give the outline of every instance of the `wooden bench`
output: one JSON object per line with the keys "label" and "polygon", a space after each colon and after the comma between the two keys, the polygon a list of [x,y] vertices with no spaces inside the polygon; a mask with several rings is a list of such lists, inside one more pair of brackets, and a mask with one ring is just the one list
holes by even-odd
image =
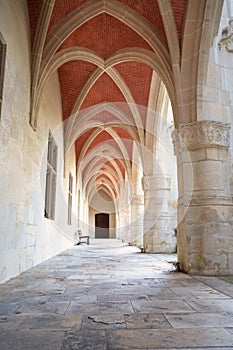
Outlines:
{"label": "wooden bench", "polygon": [[[80,243],[86,243],[88,245],[90,244],[89,235],[83,235],[81,230],[78,230],[78,233],[79,239],[77,243],[77,245],[82,244]],[[83,241],[84,238],[84,242]]]}

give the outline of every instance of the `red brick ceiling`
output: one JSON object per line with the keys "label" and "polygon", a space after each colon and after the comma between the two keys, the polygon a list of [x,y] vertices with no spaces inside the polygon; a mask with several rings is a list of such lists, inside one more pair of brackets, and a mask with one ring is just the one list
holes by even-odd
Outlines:
{"label": "red brick ceiling", "polygon": [[28,0],[28,6],[29,16],[31,33],[31,43],[33,43],[33,41],[34,37],[39,14],[41,5],[41,0]]}
{"label": "red brick ceiling", "polygon": [[183,25],[184,17],[187,1],[188,0],[170,0],[173,10],[175,21],[176,23],[179,40],[181,43],[183,31]]}
{"label": "red brick ceiling", "polygon": [[83,109],[94,106],[100,103],[107,102],[126,102],[125,98],[124,97],[119,89],[112,79],[106,74],[108,73],[103,73],[102,75],[93,86],[92,88],[87,95],[80,109]]}
{"label": "red brick ceiling", "polygon": [[150,50],[152,50],[150,46],[135,32],[130,28],[120,21],[109,15],[104,13],[93,18],[84,24],[70,35],[64,42],[60,47],[59,50],[63,49],[68,47],[77,46],[88,48],[94,51],[98,55],[106,59],[117,51],[123,48],[136,47],[141,47]]}
{"label": "red brick ceiling", "polygon": [[63,112],[63,119],[67,119],[71,115],[72,109],[77,98],[79,94],[84,86],[86,81],[90,75],[96,67],[96,66],[88,62],[80,61],[72,61],[62,65],[58,70],[58,75],[59,75],[61,95]]}
{"label": "red brick ceiling", "polygon": [[[85,61],[77,60],[63,64],[58,70],[58,74],[60,86],[63,118],[65,120],[70,116],[77,98],[82,96],[82,103],[79,110],[83,110],[104,102],[115,103],[117,107],[123,110],[130,121],[134,120],[126,99],[120,88],[109,75],[111,71],[103,72],[84,96],[83,89],[87,81],[98,67],[94,64]],[[137,33],[121,21],[105,13],[101,13],[88,21],[72,32],[60,46],[57,51],[69,48],[78,47],[90,50],[103,59],[107,59],[118,51],[123,49],[138,48],[153,51],[152,47]],[[144,126],[145,122],[152,76],[152,68],[143,63],[137,62],[132,59],[127,62],[116,63],[113,68],[113,72],[118,74],[127,90],[131,95],[136,105],[140,106],[139,111]],[[150,22],[165,48],[167,48],[167,39],[157,0],[114,0],[114,4],[119,3],[136,12],[140,18]],[[88,0],[55,0],[54,6],[49,25],[48,32],[70,13],[83,5],[88,5]],[[170,0],[174,16],[180,43],[182,42],[183,25],[187,0]],[[42,0],[28,0],[28,6],[32,43],[35,36],[36,27],[41,6]],[[77,161],[89,137],[96,131],[96,127],[88,126],[87,120],[86,130],[78,138],[75,143]],[[129,133],[122,128],[119,116],[119,127],[114,126],[113,130],[123,141],[130,159],[132,155],[132,138]],[[110,142],[118,151],[118,145],[106,131],[102,131],[92,142],[88,149],[88,153],[101,143]],[[104,111],[95,116],[91,116],[93,120],[106,123],[118,118],[108,112]],[[107,162],[114,170],[114,165],[104,157],[99,160],[100,165],[103,164],[102,170]],[[115,159],[121,170],[123,177],[126,171],[119,159]],[[80,114],[76,113],[79,119]]]}
{"label": "red brick ceiling", "polygon": [[147,107],[148,105],[149,89],[144,87],[149,87],[151,82],[152,73],[152,69],[146,65],[142,63],[138,62],[128,62],[126,63],[121,63],[115,66],[115,67],[125,81],[130,90],[136,104],[141,105]]}

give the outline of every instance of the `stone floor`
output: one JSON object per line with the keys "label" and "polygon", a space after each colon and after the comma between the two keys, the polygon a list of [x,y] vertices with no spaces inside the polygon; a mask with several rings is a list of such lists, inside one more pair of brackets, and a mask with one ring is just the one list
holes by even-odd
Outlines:
{"label": "stone floor", "polygon": [[209,277],[197,277],[175,272],[172,265],[166,261],[175,260],[175,255],[167,255],[143,254],[133,247],[119,245],[114,240],[107,243],[103,240],[99,245],[96,240],[89,246],[83,244],[72,248],[45,262],[0,286],[0,350],[63,350],[74,349],[83,350],[170,349],[233,349],[233,280],[230,276],[225,278]]}

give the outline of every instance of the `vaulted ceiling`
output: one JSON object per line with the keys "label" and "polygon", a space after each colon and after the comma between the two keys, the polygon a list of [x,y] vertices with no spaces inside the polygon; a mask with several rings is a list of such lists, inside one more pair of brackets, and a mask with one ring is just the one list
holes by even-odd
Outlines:
{"label": "vaulted ceiling", "polygon": [[[169,32],[175,38],[174,45],[181,47],[188,0],[33,0],[28,0],[32,53],[32,91],[31,124],[36,129],[38,107],[43,88],[51,75],[57,70],[60,85],[63,119],[66,123],[66,140],[68,149],[71,142],[75,144],[78,171],[88,192],[103,190],[113,199],[117,197],[119,181],[130,175],[133,141],[144,143],[142,130],[146,128],[146,111],[155,105],[150,102],[157,99],[153,88],[156,78],[166,80],[169,93],[173,88],[173,80],[168,78],[172,70],[171,37],[167,38]],[[170,28],[166,28],[167,21],[173,22]]]}

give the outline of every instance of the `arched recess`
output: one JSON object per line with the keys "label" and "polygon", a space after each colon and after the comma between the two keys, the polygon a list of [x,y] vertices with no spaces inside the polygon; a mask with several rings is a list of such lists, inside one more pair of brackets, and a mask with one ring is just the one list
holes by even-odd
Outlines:
{"label": "arched recess", "polygon": [[[105,166],[105,170],[109,170],[108,171],[104,177],[102,173],[100,177],[99,176],[95,174],[90,176],[90,177],[87,181],[87,188],[86,192],[87,196],[89,202],[91,202],[92,198],[95,193],[99,188],[99,186],[103,186],[103,184],[109,189],[111,196],[111,197],[113,201],[118,197],[119,191],[118,184],[116,180],[117,178],[117,174],[113,169],[109,169],[109,168]],[[119,181],[122,177],[119,177],[118,180]],[[105,181],[103,183],[102,179],[103,180]],[[108,179],[107,180],[107,181],[104,180]]]}
{"label": "arched recess", "polygon": [[[125,128],[133,137],[139,144],[140,142],[139,135],[133,122],[130,118],[120,107],[121,103],[116,104],[114,103],[101,103],[101,104],[94,106],[80,112],[78,118],[74,116],[74,117],[69,118],[69,120],[65,122],[65,131],[66,129],[65,138],[65,154],[68,154],[70,148],[79,137],[81,135],[87,130],[91,128],[100,128],[104,129],[107,127],[121,124],[121,128]],[[101,120],[90,120],[94,117],[105,111],[117,119],[108,120],[106,123]]]}
{"label": "arched recess", "polygon": [[[112,129],[112,127],[110,127],[106,126],[104,129],[111,137],[112,135],[112,141],[116,142],[116,143],[118,146],[118,148],[122,154],[122,156],[125,161],[129,161],[130,159],[123,141],[122,140],[117,133],[117,132]],[[87,140],[85,144],[82,149],[77,162],[77,171],[81,170],[80,169],[80,165],[83,160],[88,149],[91,144],[94,140],[103,130],[102,128],[97,128],[90,136]],[[127,132],[129,131],[126,128]]]}
{"label": "arched recess", "polygon": [[[105,158],[107,163],[107,161],[111,162],[114,166],[114,167],[118,168],[119,173],[120,175],[120,169],[118,164],[114,163],[116,158],[118,160],[124,170],[125,170],[129,177],[131,177],[131,171],[130,162],[124,159],[122,154],[118,148],[118,150],[114,147],[110,145],[106,148],[105,144],[99,144],[97,147],[88,153],[81,163],[80,165],[79,172],[83,172],[84,169],[86,174],[86,178],[88,178],[89,174],[93,174],[94,169],[95,173],[102,167],[102,163],[98,165],[98,163],[101,158]],[[83,179],[83,188],[85,185],[85,183]]]}

